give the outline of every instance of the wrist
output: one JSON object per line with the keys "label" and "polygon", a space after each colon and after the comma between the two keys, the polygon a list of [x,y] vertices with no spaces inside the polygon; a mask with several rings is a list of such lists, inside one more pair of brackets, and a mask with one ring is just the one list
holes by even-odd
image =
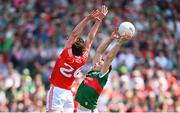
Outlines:
{"label": "wrist", "polygon": [[96,22],[99,23],[103,22],[102,21],[101,19],[97,18],[96,17]]}

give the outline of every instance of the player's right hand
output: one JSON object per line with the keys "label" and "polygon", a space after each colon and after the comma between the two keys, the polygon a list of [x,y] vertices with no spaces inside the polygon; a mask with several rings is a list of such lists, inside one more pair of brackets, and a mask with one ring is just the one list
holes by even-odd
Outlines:
{"label": "player's right hand", "polygon": [[124,33],[126,34],[122,37],[129,40],[132,39],[133,36],[129,33]]}
{"label": "player's right hand", "polygon": [[[125,35],[121,36],[121,34],[119,34],[119,36],[121,40],[126,40],[124,41],[132,39],[133,35],[132,37],[131,33],[126,32]],[[119,33],[120,33],[120,30],[119,32],[117,27],[116,32]]]}
{"label": "player's right hand", "polygon": [[102,21],[106,15],[107,15],[108,11],[107,7],[103,5],[100,9],[92,10],[87,17],[89,19],[93,19],[97,20]]}

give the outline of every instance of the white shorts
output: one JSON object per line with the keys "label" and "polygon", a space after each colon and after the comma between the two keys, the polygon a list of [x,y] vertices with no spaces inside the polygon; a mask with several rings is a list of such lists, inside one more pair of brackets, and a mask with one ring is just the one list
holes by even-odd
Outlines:
{"label": "white shorts", "polygon": [[74,109],[74,105],[73,96],[70,90],[63,89],[58,87],[52,86],[51,85],[49,92],[48,90],[46,105],[46,111],[58,111],[68,113],[73,113]]}
{"label": "white shorts", "polygon": [[93,110],[90,110],[85,108],[79,104],[78,106],[77,113],[99,113],[98,109],[97,108]]}

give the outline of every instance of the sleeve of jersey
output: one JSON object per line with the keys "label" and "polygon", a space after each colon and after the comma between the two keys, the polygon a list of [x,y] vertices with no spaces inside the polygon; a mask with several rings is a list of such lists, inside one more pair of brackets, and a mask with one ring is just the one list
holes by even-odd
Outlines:
{"label": "sleeve of jersey", "polygon": [[67,48],[67,50],[66,50],[68,54],[69,57],[73,56],[71,48]]}

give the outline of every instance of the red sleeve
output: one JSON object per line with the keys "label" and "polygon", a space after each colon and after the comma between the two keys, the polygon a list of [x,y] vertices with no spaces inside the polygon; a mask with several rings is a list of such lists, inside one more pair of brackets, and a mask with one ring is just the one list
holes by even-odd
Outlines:
{"label": "red sleeve", "polygon": [[72,57],[72,55],[71,48],[64,48],[61,53],[59,57],[59,58],[62,57],[63,59],[67,59]]}
{"label": "red sleeve", "polygon": [[67,53],[69,57],[72,57],[73,56],[72,52],[72,48],[67,48]]}

